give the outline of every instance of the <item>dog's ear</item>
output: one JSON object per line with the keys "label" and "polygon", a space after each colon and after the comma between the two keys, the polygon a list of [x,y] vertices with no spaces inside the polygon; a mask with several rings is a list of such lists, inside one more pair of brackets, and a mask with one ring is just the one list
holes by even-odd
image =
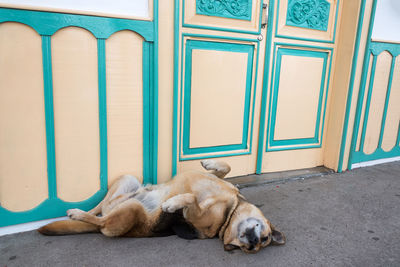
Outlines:
{"label": "dog's ear", "polygon": [[286,238],[284,234],[277,229],[271,224],[270,224],[272,232],[272,240],[271,245],[284,245],[286,242]]}

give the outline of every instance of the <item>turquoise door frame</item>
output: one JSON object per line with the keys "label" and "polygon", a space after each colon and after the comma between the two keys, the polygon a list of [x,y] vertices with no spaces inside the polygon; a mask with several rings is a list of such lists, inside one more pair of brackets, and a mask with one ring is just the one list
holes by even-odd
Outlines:
{"label": "turquoise door frame", "polygon": [[[65,216],[65,210],[72,208],[79,208],[85,210],[89,210],[99,203],[107,192],[108,179],[107,146],[106,75],[106,56],[105,41],[114,33],[124,30],[129,30],[143,36],[143,146],[143,183],[157,183],[157,155],[158,121],[158,6],[158,0],[154,0],[154,21],[146,21],[79,15],[25,10],[4,8],[0,8],[0,23],[7,22],[15,22],[27,25],[34,29],[42,37],[42,50],[45,110],[46,132],[47,160],[48,198],[36,207],[28,211],[14,212],[0,206],[0,227],[5,226],[50,218]],[[100,188],[92,197],[80,202],[66,202],[57,197],[57,185],[55,157],[54,122],[52,69],[51,52],[51,36],[60,29],[71,26],[79,27],[89,31],[96,37],[98,53],[98,85],[99,109],[100,157]]]}
{"label": "turquoise door frame", "polygon": [[[348,169],[350,170],[353,164],[367,161],[400,156],[400,121],[398,128],[395,146],[389,151],[383,151],[382,144],[383,136],[386,123],[388,109],[392,84],[393,82],[393,76],[396,58],[400,55],[400,44],[372,41],[372,33],[375,17],[375,13],[377,4],[377,0],[374,0],[373,2],[364,57],[363,61],[362,72],[356,110],[348,165]],[[392,58],[387,89],[386,94],[384,108],[381,123],[378,145],[376,149],[373,153],[369,154],[364,153],[363,151],[369,115],[377,61],[378,56],[385,51],[391,54]],[[370,58],[372,55],[372,63],[369,82],[367,85],[368,76],[368,72],[370,65]],[[362,109],[364,102],[365,93],[367,93],[364,116],[362,118]],[[357,149],[357,141],[360,129],[361,130],[360,145]],[[360,15],[361,19],[364,15],[364,6]],[[352,80],[354,83],[354,73],[352,76]],[[348,114],[346,114],[346,120],[348,120]]]}

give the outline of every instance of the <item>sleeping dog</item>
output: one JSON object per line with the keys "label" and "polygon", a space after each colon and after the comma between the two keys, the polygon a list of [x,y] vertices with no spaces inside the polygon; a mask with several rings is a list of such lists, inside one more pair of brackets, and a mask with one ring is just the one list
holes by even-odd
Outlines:
{"label": "sleeping dog", "polygon": [[113,183],[104,199],[93,209],[87,212],[77,209],[71,209],[66,212],[70,220],[53,222],[37,230],[44,235],[61,235],[94,232],[99,232],[110,237],[140,237],[163,236],[174,234],[187,239],[202,238],[212,238],[218,235],[223,242],[225,251],[239,248],[247,253],[254,253],[271,244],[276,245],[283,245],[286,237],[270,223],[256,206],[246,201],[237,188],[222,179],[230,170],[230,166],[223,162],[211,160],[205,160],[200,163],[208,172],[191,171],[178,175],[170,181],[161,185],[142,186],[135,177],[128,175],[121,176]]}

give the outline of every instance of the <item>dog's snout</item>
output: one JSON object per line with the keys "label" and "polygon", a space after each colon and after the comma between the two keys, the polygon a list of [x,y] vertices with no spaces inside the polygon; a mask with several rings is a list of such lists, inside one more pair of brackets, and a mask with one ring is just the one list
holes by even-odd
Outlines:
{"label": "dog's snout", "polygon": [[251,246],[257,245],[259,243],[259,239],[256,234],[254,228],[250,228],[252,229],[247,229],[246,232],[246,236],[248,241]]}

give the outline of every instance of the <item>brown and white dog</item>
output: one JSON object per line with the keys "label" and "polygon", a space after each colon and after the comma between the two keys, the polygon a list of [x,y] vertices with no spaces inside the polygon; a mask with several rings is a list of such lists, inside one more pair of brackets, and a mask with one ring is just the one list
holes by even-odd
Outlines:
{"label": "brown and white dog", "polygon": [[223,242],[225,250],[239,248],[248,253],[254,253],[270,244],[281,245],[285,244],[285,236],[270,223],[256,206],[246,201],[237,188],[222,179],[230,170],[230,166],[225,163],[212,160],[203,160],[202,164],[205,169],[212,172],[203,172],[193,171],[181,174],[165,184],[149,186],[141,186],[135,177],[128,175],[121,176],[112,184],[105,198],[93,209],[87,212],[77,209],[71,209],[66,212],[71,220],[53,222],[37,230],[44,235],[61,235],[94,232],[100,232],[107,236],[141,237],[162,236],[174,234],[187,239],[202,238],[212,238],[218,235]]}

